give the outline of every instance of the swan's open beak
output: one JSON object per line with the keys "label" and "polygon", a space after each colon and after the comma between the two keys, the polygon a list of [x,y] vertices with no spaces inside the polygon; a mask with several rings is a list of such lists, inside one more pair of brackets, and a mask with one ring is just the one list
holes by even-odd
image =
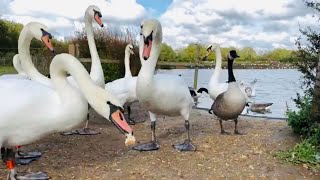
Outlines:
{"label": "swan's open beak", "polygon": [[152,45],[152,38],[153,30],[150,35],[146,38],[144,38],[144,42],[143,55],[144,60],[148,60],[148,59],[150,56]]}
{"label": "swan's open beak", "polygon": [[100,25],[98,26],[104,27],[103,22],[102,24],[101,16],[100,18],[99,14],[96,14],[94,17],[95,21]]}
{"label": "swan's open beak", "polygon": [[44,41],[44,43],[49,50],[50,48],[50,51],[54,52],[54,49],[51,42],[52,36],[51,34],[44,30],[42,30],[42,35],[41,39],[43,43]]}

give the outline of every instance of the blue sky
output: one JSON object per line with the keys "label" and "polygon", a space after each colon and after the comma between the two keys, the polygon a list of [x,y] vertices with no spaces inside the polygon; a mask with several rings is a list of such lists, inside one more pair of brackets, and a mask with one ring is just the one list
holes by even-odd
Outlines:
{"label": "blue sky", "polygon": [[277,48],[296,49],[295,40],[300,36],[299,27],[311,26],[319,30],[319,24],[313,16],[313,12],[304,5],[302,0],[259,0],[259,2],[251,0],[138,0],[55,0],[54,2],[51,0],[0,0],[0,18],[9,20],[25,24],[31,21],[37,21],[47,25],[54,36],[59,39],[72,36],[75,31],[83,28],[83,17],[85,10],[88,6],[93,4],[99,7],[103,16],[102,20],[106,26],[110,26],[124,30],[127,28],[139,28],[141,21],[148,18],[157,18],[162,25],[163,35],[163,41],[176,49],[185,47],[189,44],[199,42],[205,45],[213,43],[218,43],[223,47],[234,47],[238,48],[251,47],[260,52]]}
{"label": "blue sky", "polygon": [[138,3],[142,5],[147,8],[151,8],[151,9],[155,10],[154,15],[155,19],[156,18],[160,17],[161,13],[162,15],[168,7],[172,2],[172,0],[137,0],[137,4]]}

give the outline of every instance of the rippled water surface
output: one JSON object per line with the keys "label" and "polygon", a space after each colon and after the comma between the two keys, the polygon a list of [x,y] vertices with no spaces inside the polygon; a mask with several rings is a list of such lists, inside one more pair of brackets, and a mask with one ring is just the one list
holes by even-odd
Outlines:
{"label": "rippled water surface", "polygon": [[[296,109],[295,105],[292,99],[296,97],[296,93],[301,93],[302,91],[300,87],[301,83],[301,73],[294,69],[235,69],[234,72],[237,81],[242,80],[248,83],[252,81],[256,78],[258,81],[256,84],[256,96],[251,98],[251,101],[258,103],[274,103],[271,107],[271,113],[262,114],[254,113],[250,111],[249,115],[285,118],[286,101],[291,109]],[[174,74],[181,75],[189,86],[193,87],[194,71],[193,69],[175,69],[173,70],[157,70],[158,73]],[[199,69],[198,82],[198,87],[207,87],[210,78],[214,70],[210,69]],[[209,108],[213,102],[209,96],[204,93],[199,99],[198,107]],[[220,75],[220,82],[227,82],[227,70],[223,69]],[[242,113],[245,114],[246,110]]]}

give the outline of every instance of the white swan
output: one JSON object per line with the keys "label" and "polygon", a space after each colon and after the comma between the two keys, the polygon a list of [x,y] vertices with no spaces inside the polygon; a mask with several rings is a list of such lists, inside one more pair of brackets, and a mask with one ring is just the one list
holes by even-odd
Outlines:
{"label": "white swan", "polygon": [[179,151],[196,150],[195,146],[192,145],[189,135],[189,118],[190,112],[194,103],[189,91],[188,87],[185,83],[184,80],[177,76],[167,75],[162,74],[154,75],[155,69],[160,52],[160,48],[162,39],[162,27],[158,20],[146,20],[141,26],[141,32],[139,48],[140,58],[142,66],[137,78],[136,91],[139,102],[149,111],[151,123],[152,135],[152,140],[150,143],[144,144],[134,147],[135,150],[144,151],[160,149],[155,138],[156,114],[172,116],[181,116],[184,118],[188,136],[186,141],[184,143],[173,145]]}
{"label": "white swan", "polygon": [[[94,21],[99,24],[99,26],[103,27],[104,26],[101,19],[102,15],[100,10],[97,6],[93,5],[89,5],[84,14],[85,29],[88,41],[89,49],[91,57],[92,62],[91,66],[90,75],[91,79],[99,86],[103,88],[105,87],[105,84],[104,75],[100,59],[97,50],[95,42],[94,37],[93,25],[92,24]],[[86,135],[93,135],[98,134],[100,133],[89,128],[88,127],[88,122],[90,117],[88,112],[87,119],[87,120],[84,128],[70,132],[66,132],[62,134],[73,134],[75,131],[77,134]],[[69,76],[68,79],[76,88],[77,86],[72,76]]]}
{"label": "white swan", "polygon": [[[123,133],[127,136],[126,144],[134,143],[134,139],[133,132],[126,122],[122,113],[123,110],[118,99],[109,92],[95,85],[88,73],[81,63],[74,57],[68,54],[61,54],[54,57],[50,66],[50,74],[52,79],[53,87],[49,87],[38,82],[26,80],[0,80],[0,146],[10,148],[17,145],[25,145],[33,142],[50,133],[63,131],[71,128],[82,122],[85,118],[88,111],[88,102],[101,115],[110,121]],[[14,179],[15,174],[14,167],[12,163],[12,153],[7,153],[8,158],[7,163],[10,169],[9,178]],[[66,78],[67,72],[72,75],[78,85],[79,89],[73,88],[68,82]]]}
{"label": "white swan", "polygon": [[[18,74],[7,75],[0,76],[0,79],[27,79],[36,80],[45,84],[50,85],[49,81],[50,80],[38,72],[36,68],[34,66],[31,59],[29,47],[30,47],[31,41],[34,37],[40,41],[41,41],[52,51],[54,51],[51,42],[52,35],[47,31],[48,28],[44,25],[40,23],[36,22],[30,22],[24,26],[20,33],[18,41],[18,54],[16,54],[13,58],[13,64],[18,73]],[[34,32],[40,31],[38,30],[41,29],[42,34],[35,34],[38,36],[35,36]],[[22,62],[21,59],[25,59]]]}
{"label": "white swan", "polygon": [[235,59],[235,58],[239,57],[237,54],[235,50],[231,50],[228,55],[228,87],[226,91],[218,95],[214,101],[210,110],[209,109],[209,113],[211,113],[211,111],[218,117],[220,125],[221,130],[221,134],[228,134],[230,133],[224,131],[222,124],[222,120],[225,120],[234,119],[235,125],[234,133],[237,134],[241,134],[238,132],[237,125],[238,121],[237,119],[243,110],[247,102],[246,103],[246,98],[242,91],[240,89],[238,84],[235,79],[233,72],[233,63]]}
{"label": "white swan", "polygon": [[111,92],[119,99],[121,104],[123,105],[127,102],[128,112],[128,119],[129,124],[135,124],[135,122],[131,119],[130,114],[131,112],[130,103],[137,101],[136,92],[136,85],[137,77],[133,77],[131,73],[130,66],[130,54],[134,54],[133,50],[133,46],[130,44],[128,44],[125,49],[125,59],[124,57],[125,65],[125,74],[124,78],[121,78],[105,84],[105,89],[107,89]]}

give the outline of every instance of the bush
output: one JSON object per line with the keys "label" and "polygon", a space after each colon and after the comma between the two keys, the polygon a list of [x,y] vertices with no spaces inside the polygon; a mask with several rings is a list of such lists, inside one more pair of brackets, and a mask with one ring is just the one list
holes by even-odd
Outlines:
{"label": "bush", "polygon": [[302,97],[298,94],[297,93],[297,98],[295,99],[294,100],[299,111],[288,111],[287,113],[288,119],[288,123],[292,128],[294,132],[295,133],[301,135],[306,136],[309,134],[311,126],[312,126],[313,122],[311,114],[311,101],[312,99],[310,95],[306,95],[303,97]]}

